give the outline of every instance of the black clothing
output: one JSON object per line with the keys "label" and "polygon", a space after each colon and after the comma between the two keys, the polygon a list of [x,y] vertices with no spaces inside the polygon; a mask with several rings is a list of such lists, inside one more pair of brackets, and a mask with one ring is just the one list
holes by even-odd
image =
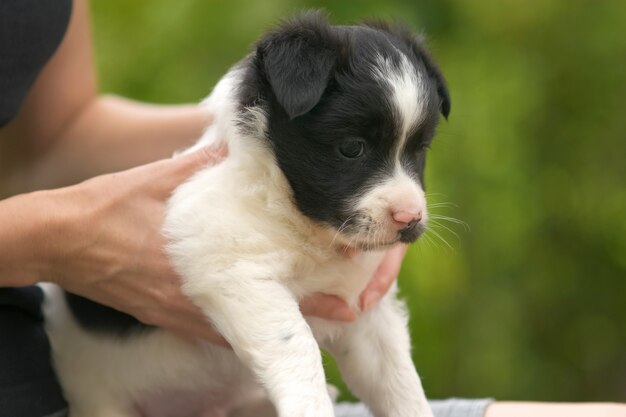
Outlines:
{"label": "black clothing", "polygon": [[12,119],[18,112],[27,93],[38,74],[57,48],[61,41],[68,25],[72,6],[71,0],[0,0],[0,127]]}
{"label": "black clothing", "polygon": [[40,308],[43,295],[39,287],[27,287],[18,289],[8,288],[0,288],[0,417],[41,417],[62,409],[66,406],[50,362],[50,347],[44,330]]}
{"label": "black clothing", "polygon": [[[66,406],[50,362],[50,347],[44,331],[41,313],[42,291],[35,287],[21,288],[0,288],[0,417],[42,417],[61,410]],[[67,29],[72,9],[72,0],[0,0],[0,127],[9,122],[19,111],[23,101],[37,76],[58,47]]]}

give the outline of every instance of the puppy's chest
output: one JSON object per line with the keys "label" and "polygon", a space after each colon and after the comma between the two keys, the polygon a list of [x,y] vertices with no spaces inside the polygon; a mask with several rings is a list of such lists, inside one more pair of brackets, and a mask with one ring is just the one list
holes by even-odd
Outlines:
{"label": "puppy's chest", "polygon": [[310,257],[304,256],[296,263],[292,276],[286,283],[291,290],[299,298],[318,292],[339,296],[350,304],[356,305],[358,298],[377,268],[383,257],[383,252],[364,252],[349,258],[339,255],[332,256],[324,259],[314,259]]}
{"label": "puppy's chest", "polygon": [[[253,164],[247,164],[234,157],[216,168],[206,169],[178,190],[171,205],[166,226],[167,233],[172,239],[172,259],[180,271],[198,279],[207,279],[206,273],[227,270],[235,274],[280,280],[298,299],[317,292],[336,295],[354,304],[382,259],[383,252],[362,252],[349,257],[337,252],[327,232],[304,217],[290,200],[287,181],[276,167],[262,175],[251,168]],[[196,274],[199,261],[206,266],[200,274]]]}

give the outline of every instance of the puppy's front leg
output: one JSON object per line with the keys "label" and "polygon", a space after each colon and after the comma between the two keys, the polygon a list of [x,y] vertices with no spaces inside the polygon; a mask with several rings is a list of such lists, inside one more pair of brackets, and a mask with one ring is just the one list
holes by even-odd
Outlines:
{"label": "puppy's front leg", "polygon": [[213,322],[216,328],[229,342],[237,355],[253,372],[266,389],[281,417],[331,417],[335,414],[327,391],[320,351],[309,327],[304,319],[292,294],[281,284],[273,280],[243,278],[239,273],[204,290],[186,284],[185,291]]}
{"label": "puppy's front leg", "polygon": [[388,294],[375,308],[361,315],[357,321],[346,325],[343,334],[325,346],[335,357],[345,381],[353,392],[364,402],[377,417],[432,417],[432,413],[428,404],[418,375],[413,364],[410,353],[410,341],[407,326],[407,319],[403,304],[395,298],[393,294]]}

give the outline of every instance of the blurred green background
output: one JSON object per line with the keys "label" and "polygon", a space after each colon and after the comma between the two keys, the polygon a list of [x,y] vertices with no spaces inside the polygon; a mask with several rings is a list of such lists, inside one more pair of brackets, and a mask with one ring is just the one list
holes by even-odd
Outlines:
{"label": "blurred green background", "polygon": [[429,397],[468,396],[516,400],[579,401],[626,401],[626,2],[620,1],[437,1],[321,1],[93,0],[92,6],[97,62],[102,90],[152,102],[194,102],[207,95],[220,76],[249,50],[249,46],[269,25],[304,8],[326,8],[336,23],[350,23],[367,16],[404,20],[417,31],[423,31],[448,80],[453,102],[450,122],[443,122],[429,156],[428,191],[433,213],[463,220],[471,230],[445,220],[433,227],[449,245],[431,233],[409,252],[400,279],[402,294],[409,302],[416,363]]}

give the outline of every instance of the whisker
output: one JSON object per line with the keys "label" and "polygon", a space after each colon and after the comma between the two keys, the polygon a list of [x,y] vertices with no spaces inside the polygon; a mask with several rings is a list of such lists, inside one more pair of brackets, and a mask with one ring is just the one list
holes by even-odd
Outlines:
{"label": "whisker", "polygon": [[446,194],[440,193],[436,193],[428,192],[430,193],[425,193],[425,196],[428,198],[435,196],[448,197]]}
{"label": "whisker", "polygon": [[429,219],[442,220],[449,221],[449,222],[461,225],[467,232],[471,231],[471,230],[468,223],[459,219],[453,217],[437,214],[431,214]]}
{"label": "whisker", "polygon": [[428,208],[441,208],[441,207],[445,208],[449,208],[451,207],[456,208],[460,207],[458,205],[450,202],[439,202],[435,203],[428,203]]}
{"label": "whisker", "polygon": [[431,238],[427,233],[424,233],[420,238],[417,245],[416,246],[420,251],[428,249],[429,251],[433,251],[433,248]]}
{"label": "whisker", "polygon": [[348,223],[356,214],[357,213],[353,213],[353,214],[347,217],[346,219],[340,226],[337,230],[332,239],[328,247],[332,247],[336,239],[343,230],[348,227]]}
{"label": "whisker", "polygon": [[345,256],[348,250],[352,247],[352,243],[355,241],[357,236],[355,235],[353,235],[346,246],[343,248],[342,255],[344,255]]}
{"label": "whisker", "polygon": [[431,223],[438,227],[440,227],[446,229],[447,231],[455,236],[459,242],[460,244],[461,239],[459,235],[454,231],[450,228],[442,224],[436,220],[430,219]]}
{"label": "whisker", "polygon": [[429,244],[430,249],[434,252],[438,249],[442,248],[438,241],[434,240],[430,233],[430,229],[427,229],[423,236]]}
{"label": "whisker", "polygon": [[446,239],[441,236],[437,231],[432,228],[428,229],[426,230],[428,230],[436,237],[447,246],[450,250],[454,251],[454,248],[448,243]]}

